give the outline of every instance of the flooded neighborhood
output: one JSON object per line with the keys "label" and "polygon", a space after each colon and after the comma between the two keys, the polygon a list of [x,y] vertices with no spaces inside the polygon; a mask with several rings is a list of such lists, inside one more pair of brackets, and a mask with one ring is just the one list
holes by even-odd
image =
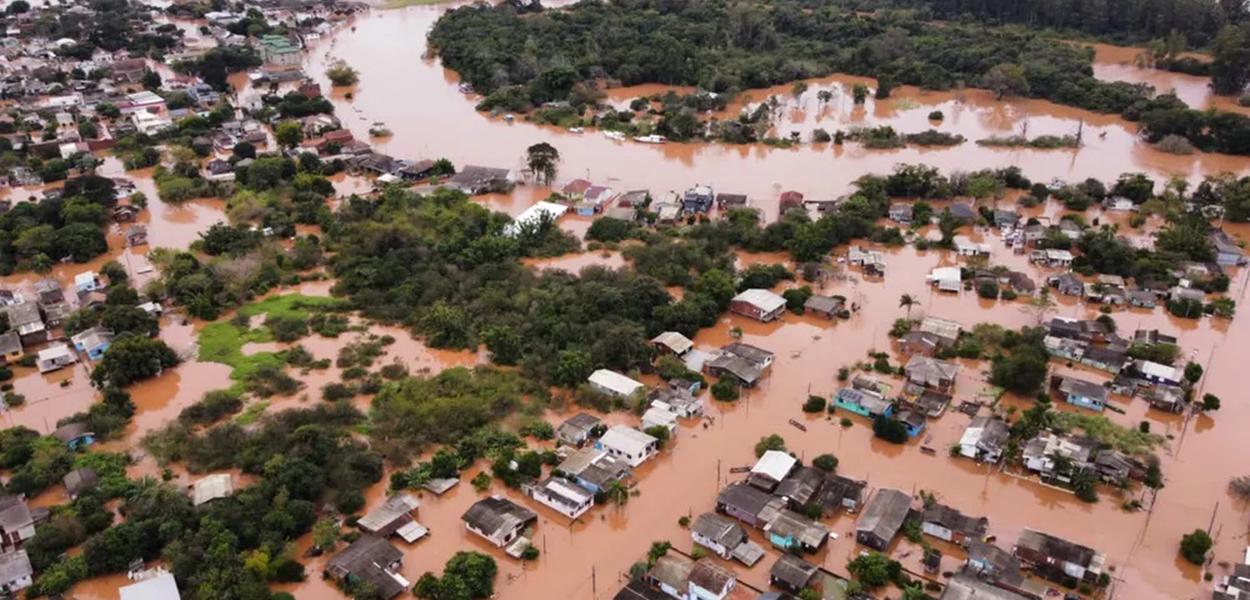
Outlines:
{"label": "flooded neighborhood", "polygon": [[4,5],[0,55],[0,597],[93,600],[470,599],[1234,599],[1250,596],[1250,470],[1238,465],[1250,416],[1240,371],[1246,368],[1250,161],[1250,12],[1223,2],[1136,2],[1079,22],[1029,2],[991,15],[971,3],[938,0],[851,2],[465,2],[14,0]]}

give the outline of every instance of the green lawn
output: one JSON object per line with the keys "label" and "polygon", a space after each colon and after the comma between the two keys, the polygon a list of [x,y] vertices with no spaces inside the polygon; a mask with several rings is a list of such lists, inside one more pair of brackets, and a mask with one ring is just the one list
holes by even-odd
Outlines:
{"label": "green lawn", "polygon": [[[240,382],[264,365],[280,366],[285,362],[282,353],[260,352],[250,355],[244,355],[241,348],[249,342],[263,343],[273,340],[271,332],[263,326],[245,331],[228,320],[221,320],[205,326],[199,333],[199,359],[203,361],[218,362],[232,367],[231,379]],[[333,298],[306,296],[297,293],[269,297],[264,300],[246,305],[239,309],[237,313],[250,317],[261,315],[273,315],[308,318],[309,314],[307,307],[330,306],[342,301]]]}

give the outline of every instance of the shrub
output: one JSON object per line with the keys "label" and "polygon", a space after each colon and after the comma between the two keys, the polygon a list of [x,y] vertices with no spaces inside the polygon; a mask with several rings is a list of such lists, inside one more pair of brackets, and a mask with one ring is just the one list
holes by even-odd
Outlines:
{"label": "shrub", "polygon": [[940,121],[944,120],[944,113],[940,110],[934,110],[929,113],[928,118],[929,120]]}
{"label": "shrub", "polygon": [[810,413],[816,413],[824,411],[827,403],[826,399],[824,397],[816,395],[810,395],[804,403],[802,407],[803,412]]}
{"label": "shrub", "polygon": [[874,436],[896,444],[903,444],[909,438],[906,425],[900,421],[886,416],[880,416],[874,420],[873,427]]}
{"label": "shrub", "polygon": [[711,392],[714,398],[719,401],[736,401],[739,397],[739,384],[731,378],[726,377],[719,380],[711,386]]}
{"label": "shrub", "polygon": [[784,438],[777,434],[771,434],[771,435],[763,437],[755,444],[754,450],[757,457],[762,457],[768,451],[786,451],[786,444]]}
{"label": "shrub", "polygon": [[1204,531],[1200,529],[1196,529],[1191,533],[1183,536],[1180,543],[1180,551],[1183,558],[1192,564],[1201,565],[1205,562],[1207,552],[1209,551],[1213,544],[1212,538]]}
{"label": "shrub", "polygon": [[997,299],[999,294],[999,287],[997,282],[993,280],[987,279],[980,282],[977,286],[977,293],[981,298],[990,299]]}
{"label": "shrub", "polygon": [[820,454],[812,460],[812,466],[817,469],[829,473],[835,472],[840,460],[832,454]]}

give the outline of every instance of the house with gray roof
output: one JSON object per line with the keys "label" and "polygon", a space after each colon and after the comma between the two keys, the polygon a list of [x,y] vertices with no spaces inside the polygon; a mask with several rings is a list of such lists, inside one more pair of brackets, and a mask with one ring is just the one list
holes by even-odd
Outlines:
{"label": "house with gray roof", "polygon": [[406,592],[410,584],[398,573],[404,555],[385,539],[366,533],[329,561],[324,571],[325,575],[344,585],[367,583],[384,599],[388,600]]}
{"label": "house with gray roof", "polygon": [[517,539],[529,525],[537,522],[537,514],[501,496],[494,496],[477,501],[461,516],[467,530],[480,536],[497,547],[504,547]]}
{"label": "house with gray roof", "polygon": [[901,529],[911,511],[912,496],[898,490],[885,488],[880,490],[870,499],[857,524],[856,531],[856,542],[880,551],[885,551]]}

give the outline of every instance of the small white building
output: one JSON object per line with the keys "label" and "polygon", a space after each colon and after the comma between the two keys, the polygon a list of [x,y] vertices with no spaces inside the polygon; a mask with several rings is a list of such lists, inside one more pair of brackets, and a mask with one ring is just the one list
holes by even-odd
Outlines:
{"label": "small white building", "polygon": [[677,428],[677,415],[664,408],[658,407],[653,405],[641,416],[641,427],[644,431],[656,427],[662,427],[668,430],[671,437],[675,432]]}
{"label": "small white building", "polygon": [[783,451],[770,450],[764,453],[751,469],[749,477],[751,481],[760,480],[766,480],[774,486],[786,478],[796,465],[797,459]]}
{"label": "small white building", "polygon": [[199,506],[213,500],[227,497],[233,494],[233,482],[230,473],[220,473],[206,476],[197,481],[192,485],[193,505]]}
{"label": "small white building", "polygon": [[926,278],[926,282],[937,287],[939,291],[958,292],[962,289],[962,275],[960,267],[938,267],[933,269]]}
{"label": "small white building", "polygon": [[981,255],[989,256],[991,250],[990,245],[983,243],[975,243],[966,237],[960,236],[954,239],[954,243],[957,254],[961,256],[970,257]]}
{"label": "small white building", "polygon": [[561,478],[549,478],[541,483],[526,486],[525,491],[531,498],[571,519],[576,519],[594,506],[594,495],[581,487]]}
{"label": "small white building", "polygon": [[635,392],[646,387],[642,383],[626,376],[607,369],[598,369],[591,374],[588,380],[592,388],[601,393],[622,397],[629,397]]}
{"label": "small white building", "polygon": [[88,271],[76,275],[74,281],[75,291],[79,293],[93,291],[104,288],[97,273],[93,271]]}
{"label": "small white building", "polygon": [[530,223],[537,223],[546,216],[553,220],[557,219],[568,211],[568,207],[564,205],[545,201],[540,201],[526,209],[504,228],[504,234],[510,236],[515,235],[523,225]]}
{"label": "small white building", "polygon": [[659,444],[658,439],[641,431],[622,425],[616,425],[609,429],[595,444],[595,448],[607,451],[609,455],[622,459],[632,467],[637,467],[656,454]]}
{"label": "small white building", "polygon": [[33,570],[26,550],[14,550],[0,554],[0,592],[6,594],[13,594],[16,598],[16,592],[32,585]]}
{"label": "small white building", "polygon": [[174,576],[170,572],[161,571],[156,574],[130,585],[119,588],[120,600],[181,600]]}
{"label": "small white building", "polygon": [[37,358],[36,365],[40,373],[46,373],[57,370],[66,366],[76,363],[78,359],[77,355],[69,345],[64,343],[55,343],[37,353]]}

